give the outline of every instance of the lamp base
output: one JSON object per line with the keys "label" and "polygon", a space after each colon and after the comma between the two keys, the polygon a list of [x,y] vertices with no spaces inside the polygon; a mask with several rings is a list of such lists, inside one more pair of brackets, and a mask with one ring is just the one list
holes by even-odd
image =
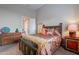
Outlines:
{"label": "lamp base", "polygon": [[76,37],[76,32],[69,32],[69,37],[73,38]]}

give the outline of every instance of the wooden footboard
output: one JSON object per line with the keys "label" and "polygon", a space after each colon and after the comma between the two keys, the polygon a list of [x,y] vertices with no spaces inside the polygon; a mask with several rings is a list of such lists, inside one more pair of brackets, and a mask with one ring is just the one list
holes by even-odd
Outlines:
{"label": "wooden footboard", "polygon": [[36,55],[37,53],[37,49],[36,44],[23,38],[21,38],[19,42],[19,50],[25,55]]}

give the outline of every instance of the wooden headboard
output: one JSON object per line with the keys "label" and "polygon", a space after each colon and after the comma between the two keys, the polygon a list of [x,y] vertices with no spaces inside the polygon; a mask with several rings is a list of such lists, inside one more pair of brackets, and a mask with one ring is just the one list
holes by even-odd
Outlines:
{"label": "wooden headboard", "polygon": [[62,23],[59,23],[59,25],[53,26],[44,26],[44,28],[49,29],[53,29],[51,28],[58,29],[62,37]]}

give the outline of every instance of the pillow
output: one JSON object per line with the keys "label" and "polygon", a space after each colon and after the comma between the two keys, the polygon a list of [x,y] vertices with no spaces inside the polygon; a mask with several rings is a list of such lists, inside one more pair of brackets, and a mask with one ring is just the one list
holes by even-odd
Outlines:
{"label": "pillow", "polygon": [[47,35],[52,35],[52,32],[47,32]]}
{"label": "pillow", "polygon": [[47,29],[47,35],[53,35],[54,33],[54,28],[52,29]]}
{"label": "pillow", "polygon": [[42,28],[39,34],[46,35],[46,29],[44,28]]}
{"label": "pillow", "polygon": [[48,29],[47,31],[47,35],[48,35],[55,36],[53,35],[61,36],[60,31],[59,33],[58,29],[52,28],[54,29]]}
{"label": "pillow", "polygon": [[60,36],[62,35],[60,33],[56,28],[54,34]]}

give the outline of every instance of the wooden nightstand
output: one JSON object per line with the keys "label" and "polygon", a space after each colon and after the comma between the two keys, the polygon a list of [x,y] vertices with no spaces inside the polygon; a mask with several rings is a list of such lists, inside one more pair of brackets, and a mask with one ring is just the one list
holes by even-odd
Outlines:
{"label": "wooden nightstand", "polygon": [[65,37],[65,48],[68,50],[79,54],[79,37],[72,38],[70,37]]}

